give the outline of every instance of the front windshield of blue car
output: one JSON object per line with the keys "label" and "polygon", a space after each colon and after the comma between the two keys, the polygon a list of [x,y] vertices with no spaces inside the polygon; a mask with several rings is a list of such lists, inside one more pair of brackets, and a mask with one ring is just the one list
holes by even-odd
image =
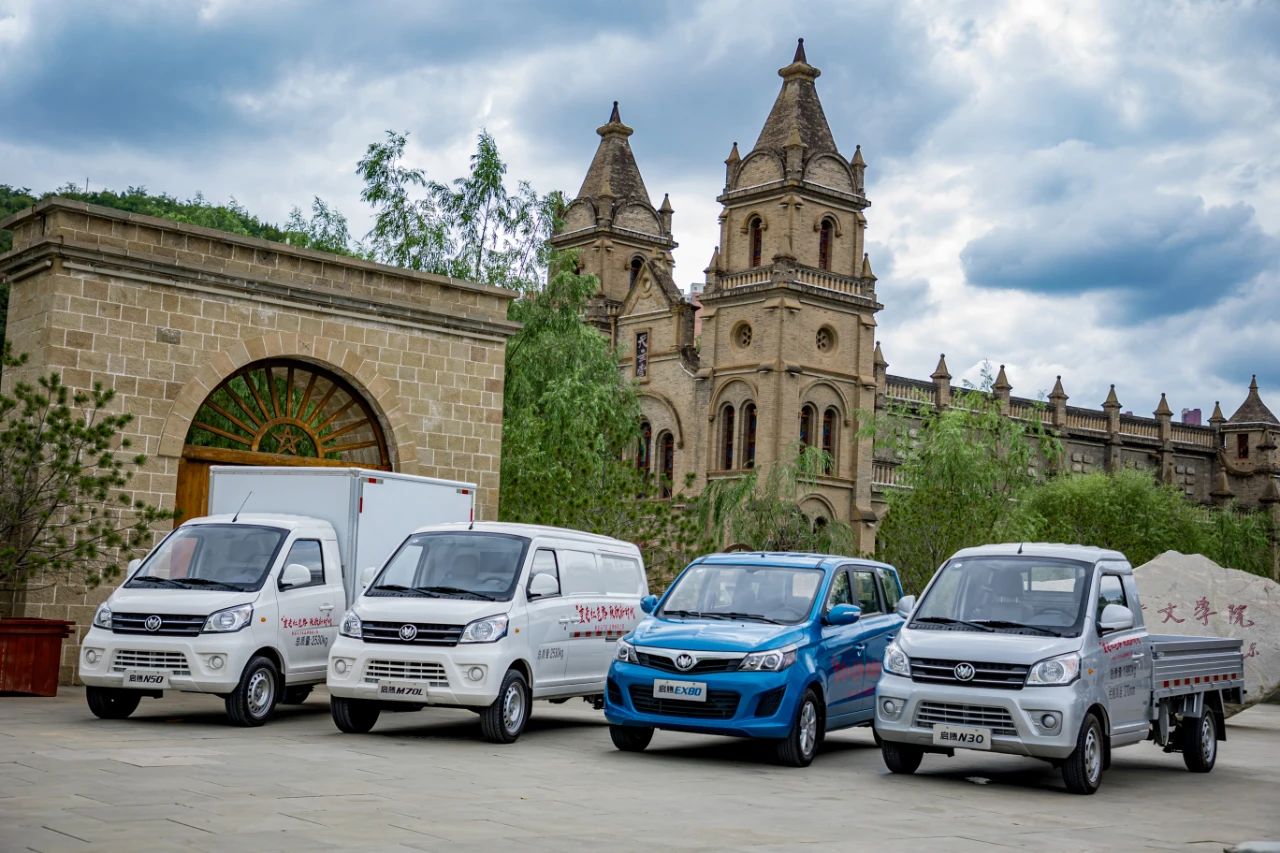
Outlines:
{"label": "front windshield of blue car", "polygon": [[702,564],[691,567],[678,578],[657,614],[666,618],[698,618],[761,622],[781,624],[799,624],[808,618],[823,577],[822,570],[787,568],[746,564]]}

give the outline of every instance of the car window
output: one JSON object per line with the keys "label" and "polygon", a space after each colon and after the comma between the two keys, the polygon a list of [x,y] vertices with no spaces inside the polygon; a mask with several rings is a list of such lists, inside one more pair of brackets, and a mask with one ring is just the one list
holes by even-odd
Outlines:
{"label": "car window", "polygon": [[558,553],[562,595],[580,595],[603,594],[605,591],[601,571],[597,568],[596,555],[592,553],[561,549]]}
{"label": "car window", "polygon": [[854,604],[848,573],[842,569],[837,571],[832,583],[827,603],[828,610],[838,604]]}
{"label": "car window", "polygon": [[[530,575],[530,581],[535,576],[541,574],[547,574],[555,580],[558,588],[560,583],[560,577],[556,555],[554,551],[547,549],[538,549],[535,553]],[[554,594],[559,594],[559,588]]]}
{"label": "car window", "polygon": [[898,579],[895,573],[887,570],[880,571],[881,588],[885,598],[886,611],[893,611],[896,607],[902,595]]}
{"label": "car window", "polygon": [[856,570],[852,572],[853,582],[854,603],[860,607],[864,615],[884,612],[881,604],[874,572],[867,570]]}
{"label": "car window", "polygon": [[1103,611],[1108,604],[1117,604],[1128,607],[1127,600],[1123,588],[1120,577],[1116,575],[1106,574],[1101,575],[1096,612],[1096,618],[1100,619]]}
{"label": "car window", "polygon": [[604,589],[607,594],[635,595],[644,593],[644,575],[639,561],[633,558],[614,555],[602,554],[598,556]]}
{"label": "car window", "polygon": [[324,581],[324,569],[321,543],[316,540],[298,540],[292,545],[284,565],[299,564],[305,566],[311,572],[311,580],[307,585],[322,585]]}

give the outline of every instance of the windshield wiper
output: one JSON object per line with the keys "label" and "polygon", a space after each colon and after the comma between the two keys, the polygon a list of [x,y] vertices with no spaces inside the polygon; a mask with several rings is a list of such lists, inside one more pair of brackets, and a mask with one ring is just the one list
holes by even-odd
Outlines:
{"label": "windshield wiper", "polygon": [[196,585],[197,586],[214,586],[233,591],[245,591],[244,586],[230,583],[208,578],[196,577],[187,577],[189,578],[174,579],[174,582],[182,586]]}
{"label": "windshield wiper", "polygon": [[374,590],[384,590],[392,592],[401,592],[414,593],[425,596],[440,597],[426,588],[412,587],[396,584],[379,584],[371,587]]}
{"label": "windshield wiper", "polygon": [[146,582],[151,583],[161,584],[178,588],[185,588],[183,585],[172,579],[155,576],[136,576],[130,579],[129,584]]}
{"label": "windshield wiper", "polygon": [[758,621],[774,624],[785,624],[780,621],[764,615],[751,613],[737,612],[729,611],[731,612],[719,612],[704,614],[705,615],[719,618]]}
{"label": "windshield wiper", "polygon": [[946,617],[934,616],[928,616],[926,617],[917,617],[911,621],[915,623],[940,624],[945,625],[956,624],[974,628],[986,632],[994,632],[994,628],[988,626],[980,623]]}
{"label": "windshield wiper", "polygon": [[1051,636],[1056,636],[1060,637],[1064,635],[1059,631],[1042,626],[1011,621],[1005,620],[978,620],[977,624],[989,626],[993,628],[1004,628],[1027,629],[1039,631]]}
{"label": "windshield wiper", "polygon": [[669,610],[665,609],[659,614],[663,616],[686,617],[698,618],[708,615],[696,610]]}
{"label": "windshield wiper", "polygon": [[433,592],[460,595],[470,595],[485,600],[493,601],[498,599],[494,596],[486,593],[459,587],[450,586],[430,585],[432,586],[414,587],[413,589],[423,592]]}

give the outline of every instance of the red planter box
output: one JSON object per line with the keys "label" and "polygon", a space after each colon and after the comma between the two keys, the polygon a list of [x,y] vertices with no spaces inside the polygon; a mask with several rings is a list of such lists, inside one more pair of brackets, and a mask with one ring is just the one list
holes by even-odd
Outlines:
{"label": "red planter box", "polygon": [[56,696],[59,678],[62,640],[73,635],[76,623],[63,620],[13,618],[0,620],[0,693],[19,693],[50,697]]}

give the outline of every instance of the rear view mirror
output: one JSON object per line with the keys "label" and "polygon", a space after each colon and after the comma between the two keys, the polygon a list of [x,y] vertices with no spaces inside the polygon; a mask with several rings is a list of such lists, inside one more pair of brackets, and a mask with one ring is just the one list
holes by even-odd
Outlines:
{"label": "rear view mirror", "polygon": [[1134,625],[1134,617],[1132,612],[1127,606],[1112,603],[1105,606],[1098,620],[1098,628],[1100,633],[1107,633],[1131,629]]}
{"label": "rear view mirror", "polygon": [[641,610],[646,614],[652,614],[656,609],[659,599],[657,595],[646,595],[641,599],[640,604]]}
{"label": "rear view mirror", "polygon": [[852,624],[858,621],[861,614],[861,610],[859,606],[850,604],[836,604],[830,609],[826,615],[825,620],[828,624],[835,625],[847,625]]}
{"label": "rear view mirror", "polygon": [[916,596],[912,595],[908,595],[900,599],[896,606],[896,614],[905,619],[909,618],[916,602]]}
{"label": "rear view mirror", "polygon": [[140,567],[143,561],[141,559],[133,559],[128,562],[126,573],[126,579],[131,578]]}
{"label": "rear view mirror", "polygon": [[310,569],[300,564],[295,563],[285,566],[280,577],[279,588],[284,589],[306,585],[311,582],[312,577]]}
{"label": "rear view mirror", "polygon": [[368,566],[361,571],[359,579],[361,588],[367,588],[376,576],[378,569],[376,566]]}
{"label": "rear view mirror", "polygon": [[529,599],[558,595],[560,591],[559,582],[549,573],[544,572],[533,575],[530,581],[527,594]]}

